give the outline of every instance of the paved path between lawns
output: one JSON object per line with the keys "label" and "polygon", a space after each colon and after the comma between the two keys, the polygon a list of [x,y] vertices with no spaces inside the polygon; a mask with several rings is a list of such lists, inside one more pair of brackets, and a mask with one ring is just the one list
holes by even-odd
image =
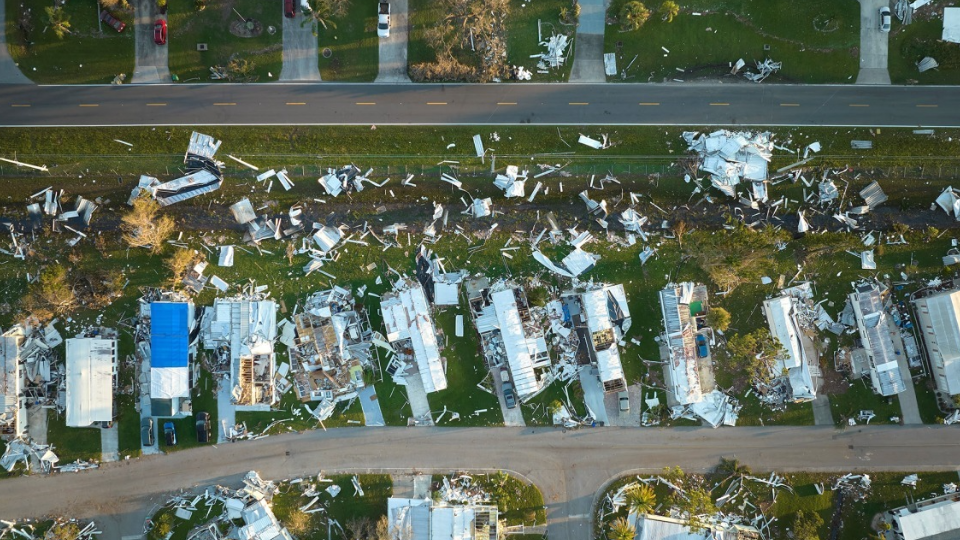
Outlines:
{"label": "paved path between lawns", "polygon": [[385,422],[374,385],[369,385],[358,391],[358,398],[360,401],[364,417],[364,422],[366,426],[377,427],[385,426]]}
{"label": "paved path between lawns", "polygon": [[379,68],[375,82],[382,83],[410,83],[407,70],[407,52],[409,31],[408,20],[408,0],[391,0],[390,33],[389,38],[379,38]]}
{"label": "paved path between lawns", "polygon": [[171,81],[170,73],[168,67],[168,45],[157,45],[154,41],[154,24],[156,20],[161,19],[166,20],[166,15],[161,15],[156,8],[155,0],[134,0],[135,18],[134,30],[135,34],[135,63],[134,72],[130,80],[131,83],[167,83]]}
{"label": "paved path between lawns", "polygon": [[115,422],[111,428],[100,428],[101,442],[101,461],[105,463],[108,462],[114,462],[119,460],[119,446],[118,433],[119,423]]}
{"label": "paved path between lawns", "polygon": [[860,70],[855,84],[891,84],[888,69],[888,51],[889,33],[879,31],[879,10],[881,6],[889,6],[889,0],[859,0],[861,9],[860,20]]}
{"label": "paved path between lawns", "polygon": [[819,393],[813,401],[812,404],[814,419],[814,424],[818,426],[830,426],[835,425],[832,414],[831,406],[828,395]]}
{"label": "paved path between lawns", "polygon": [[609,5],[609,0],[580,0],[581,11],[574,43],[574,61],[569,80],[571,82],[606,82],[606,78],[603,65],[603,53],[606,9]]}
{"label": "paved path between lawns", "polygon": [[898,366],[904,391],[898,395],[898,401],[900,405],[901,413],[901,421],[905,424],[922,424],[923,422],[921,418],[914,385],[905,352],[905,348],[899,329],[891,318],[887,318],[890,336],[894,344],[896,354],[895,356]]}
{"label": "paved path between lawns", "polygon": [[[318,39],[314,33],[314,29],[317,23],[298,11],[294,18],[282,17],[283,37],[282,67],[279,79],[281,81],[321,81],[318,63]],[[282,3],[277,3],[277,9],[282,9]]]}
{"label": "paved path between lawns", "polygon": [[517,473],[539,487],[544,496],[550,540],[589,540],[596,496],[607,481],[623,474],[654,472],[676,465],[692,473],[713,469],[722,457],[734,457],[758,471],[805,471],[830,472],[885,471],[913,472],[955,470],[960,464],[960,431],[952,426],[861,426],[840,430],[833,427],[781,426],[772,427],[640,429],[608,428],[569,430],[546,428],[344,428],[286,434],[232,444],[213,445],[103,465],[100,469],[51,477],[36,475],[3,480],[4,491],[17,496],[0,497],[0,515],[9,520],[63,513],[79,519],[97,518],[107,540],[142,533],[143,518],[153,505],[178,490],[195,486],[238,484],[246,471],[255,470],[265,479],[292,478],[305,475],[344,473],[427,474],[460,470],[503,470]]}
{"label": "paved path between lawns", "polygon": [[10,55],[5,39],[5,31],[6,27],[5,20],[5,0],[0,0],[0,84],[33,84],[20,70]]}

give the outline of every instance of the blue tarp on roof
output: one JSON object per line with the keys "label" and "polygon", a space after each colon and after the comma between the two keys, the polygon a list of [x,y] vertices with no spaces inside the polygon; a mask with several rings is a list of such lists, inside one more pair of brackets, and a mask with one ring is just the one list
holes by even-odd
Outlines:
{"label": "blue tarp on roof", "polygon": [[151,304],[151,368],[175,368],[188,366],[189,329],[188,324],[188,304],[181,302],[156,302]]}

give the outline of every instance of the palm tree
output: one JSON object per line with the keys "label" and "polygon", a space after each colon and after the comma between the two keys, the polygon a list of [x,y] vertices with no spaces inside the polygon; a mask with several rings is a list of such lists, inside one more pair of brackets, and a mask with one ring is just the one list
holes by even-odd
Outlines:
{"label": "palm tree", "polygon": [[70,33],[70,27],[69,16],[63,11],[62,7],[56,7],[48,6],[44,8],[50,28],[59,39],[63,39],[64,35]]}
{"label": "palm tree", "polygon": [[[308,21],[317,23],[325,29],[336,28],[336,24],[331,20],[332,14],[332,10],[329,1],[325,0],[312,0],[309,9],[309,13],[303,13],[308,16],[301,22],[301,26],[305,25]],[[314,35],[318,34],[316,25],[314,28]]]}
{"label": "palm tree", "polygon": [[656,501],[656,496],[652,487],[646,484],[639,484],[625,493],[628,512],[635,514],[647,514],[653,511]]}
{"label": "palm tree", "polygon": [[672,0],[665,0],[660,7],[660,11],[664,20],[669,23],[679,14],[679,7],[677,3]]}
{"label": "palm tree", "polygon": [[650,17],[650,10],[642,3],[638,1],[630,1],[623,5],[619,15],[622,28],[625,31],[634,31],[639,29]]}
{"label": "palm tree", "polygon": [[634,540],[636,533],[635,527],[624,517],[619,517],[610,524],[607,536],[609,540]]}

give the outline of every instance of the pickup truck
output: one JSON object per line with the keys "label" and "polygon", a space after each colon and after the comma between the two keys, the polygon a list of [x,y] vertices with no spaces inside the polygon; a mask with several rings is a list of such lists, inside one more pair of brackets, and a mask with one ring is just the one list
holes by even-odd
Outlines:
{"label": "pickup truck", "polygon": [[385,38],[389,37],[390,29],[390,7],[389,2],[379,2],[377,33],[379,38]]}

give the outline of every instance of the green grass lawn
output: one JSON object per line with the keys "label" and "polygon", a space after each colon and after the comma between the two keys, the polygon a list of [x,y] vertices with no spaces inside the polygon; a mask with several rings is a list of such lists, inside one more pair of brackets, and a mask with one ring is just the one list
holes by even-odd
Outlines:
{"label": "green grass lawn", "polygon": [[[352,483],[353,475],[335,475],[328,478],[341,488],[341,492],[334,498],[324,491],[332,484],[328,483],[317,483],[315,488],[321,492],[318,506],[326,507],[325,513],[301,514],[298,509],[309,502],[311,498],[305,497],[302,492],[303,484],[280,484],[278,493],[273,500],[273,509],[276,516],[298,538],[327,538],[327,517],[334,519],[347,531],[363,522],[374,524],[387,514],[387,500],[392,494],[392,481],[389,475],[363,474],[357,476],[364,493],[362,497],[354,495],[355,489]],[[341,539],[340,531],[333,527],[334,538]],[[299,514],[302,520],[294,519]]]}
{"label": "green grass lawn", "polygon": [[[101,31],[98,25],[97,5],[94,1],[67,2],[64,9],[69,17],[71,33],[59,40],[49,28],[44,8],[52,2],[37,0],[12,0],[5,3],[6,27],[6,40],[11,56],[27,77],[39,84],[106,84],[112,82],[115,76],[122,73],[126,75],[128,82],[132,75],[135,58],[132,21],[132,13],[114,12],[113,15],[127,24],[127,28],[120,35],[110,27],[104,24]],[[27,35],[17,27],[21,16],[21,4],[30,11],[29,19],[32,29]]]}
{"label": "green grass lawn", "polygon": [[50,410],[48,414],[48,421],[47,439],[49,444],[53,445],[55,453],[59,456],[59,465],[65,465],[79,459],[87,461],[99,461],[101,457],[101,436],[99,428],[72,428],[65,425],[65,415],[58,415],[56,411]]}
{"label": "green grass lawn", "polygon": [[490,494],[493,502],[497,504],[500,515],[499,519],[510,526],[523,524],[527,526],[542,525],[546,523],[546,515],[543,497],[540,491],[535,485],[529,484],[520,479],[505,473],[499,473],[494,475],[483,475],[475,478],[484,491]]}
{"label": "green grass lawn", "polygon": [[[742,58],[755,73],[755,62],[769,58],[783,63],[781,71],[769,77],[767,82],[842,83],[852,81],[858,73],[858,58],[855,47],[859,45],[859,6],[854,3],[821,0],[799,3],[784,0],[770,1],[728,1],[695,0],[680,1],[681,13],[669,24],[655,12],[639,31],[621,32],[619,25],[607,25],[604,52],[617,52],[618,71],[622,72],[634,57],[639,56],[628,72],[627,82],[659,82],[677,79],[687,81],[700,78],[717,78],[728,74],[732,63]],[[613,0],[608,14],[616,15],[626,0]],[[608,79],[614,81],[622,80],[619,74]],[[830,31],[817,31],[818,26]],[[659,5],[647,4],[653,9]]]}
{"label": "green grass lawn", "polygon": [[[960,51],[955,44],[940,41],[943,26],[941,18],[925,20],[916,16],[911,24],[904,26],[894,20],[893,30],[890,35],[888,65],[891,81],[895,84],[929,84],[952,85],[960,83]],[[927,56],[934,58],[940,65],[937,69],[919,73],[915,64]]]}
{"label": "green grass lawn", "polygon": [[[259,82],[276,81],[279,77],[282,61],[282,10],[280,2],[267,2],[255,0],[209,0],[204,11],[197,12],[194,0],[169,0],[168,5],[168,27],[169,67],[171,75],[177,75],[180,81],[211,82],[209,68],[216,65],[226,67],[231,59],[245,59],[255,64],[254,70]],[[230,24],[240,19],[234,9],[245,18],[252,18],[262,23],[263,31],[259,36],[248,38],[238,37],[230,32]],[[197,43],[206,43],[209,50],[201,52],[197,50]],[[271,36],[268,31],[269,26],[275,27],[275,33]]]}
{"label": "green grass lawn", "polygon": [[[322,80],[327,81],[354,82],[372,82],[378,74],[379,62],[379,39],[376,34],[377,4],[372,2],[353,2],[346,17],[332,19],[335,27],[330,24],[328,28],[318,27],[319,65]],[[329,58],[324,58],[322,53],[325,48],[329,48],[332,54]]]}

